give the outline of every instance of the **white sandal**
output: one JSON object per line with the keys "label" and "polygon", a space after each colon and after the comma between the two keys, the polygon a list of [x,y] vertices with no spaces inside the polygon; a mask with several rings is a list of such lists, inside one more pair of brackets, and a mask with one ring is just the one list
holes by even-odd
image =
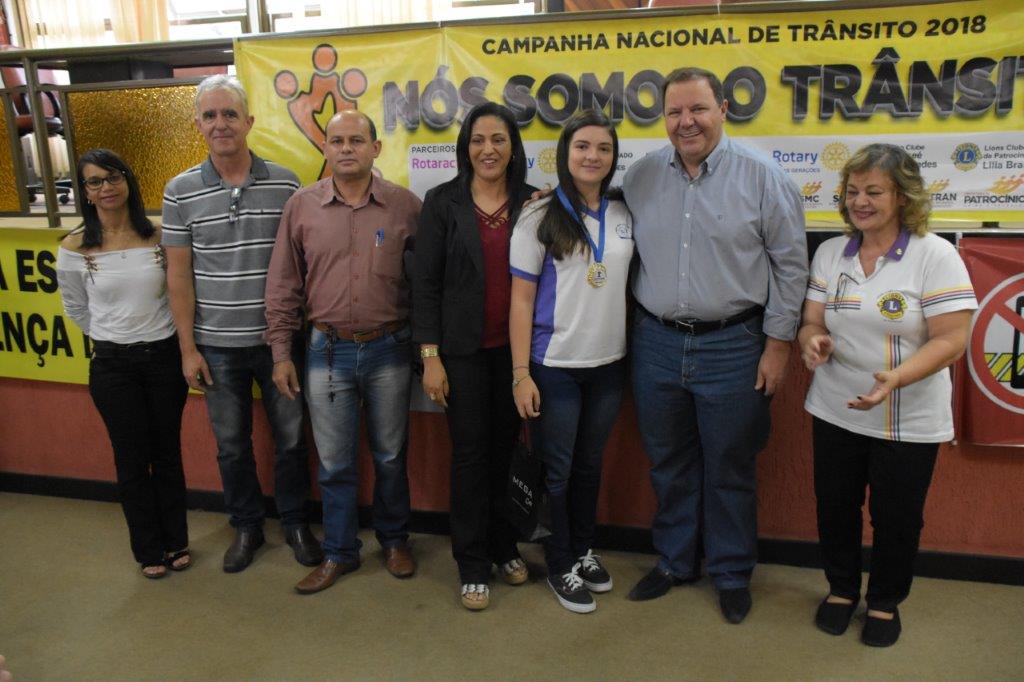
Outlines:
{"label": "white sandal", "polygon": [[461,592],[461,600],[464,607],[470,610],[476,611],[485,609],[489,604],[489,586],[485,584],[477,584],[467,583],[462,585]]}
{"label": "white sandal", "polygon": [[510,585],[520,585],[526,582],[529,577],[529,571],[525,562],[520,558],[515,558],[501,565],[500,572],[503,580]]}

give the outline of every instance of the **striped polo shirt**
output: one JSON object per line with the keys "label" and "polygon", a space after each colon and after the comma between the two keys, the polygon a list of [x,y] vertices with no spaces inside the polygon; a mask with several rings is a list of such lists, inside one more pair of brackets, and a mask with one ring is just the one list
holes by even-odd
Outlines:
{"label": "striped polo shirt", "polygon": [[874,372],[895,368],[919,350],[928,340],[927,318],[941,314],[978,308],[966,267],[952,244],[934,234],[916,236],[904,229],[886,255],[880,257],[870,277],[865,275],[859,259],[860,235],[835,237],[824,242],[814,255],[806,299],[826,304],[825,323],[835,346],[829,361],[815,369],[804,409],[817,417],[851,432],[887,440],[911,442],[944,442],[953,438],[950,371],[946,368],[913,384],[894,390],[882,403],[867,411],[847,409],[846,402],[872,390]]}
{"label": "striped polo shirt", "polygon": [[267,271],[284,205],[300,186],[295,174],[282,166],[264,160],[253,154],[250,175],[241,187],[236,202],[232,198],[233,187],[221,178],[209,159],[171,179],[166,186],[163,201],[163,245],[170,247],[191,247],[196,301],[194,335],[196,344],[226,347],[263,346],[266,327],[264,297]]}

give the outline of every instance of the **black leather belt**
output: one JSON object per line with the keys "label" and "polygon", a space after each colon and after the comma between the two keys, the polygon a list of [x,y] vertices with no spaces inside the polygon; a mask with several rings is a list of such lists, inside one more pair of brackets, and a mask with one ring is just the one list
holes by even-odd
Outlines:
{"label": "black leather belt", "polygon": [[127,344],[122,344],[101,340],[91,340],[93,356],[101,356],[105,357],[146,355],[168,350],[177,346],[177,337],[173,335],[162,340],[151,342],[139,342]]}
{"label": "black leather belt", "polygon": [[664,326],[692,335],[701,335],[706,333],[723,329],[746,321],[764,313],[764,306],[756,305],[738,314],[721,320],[707,321],[692,318],[680,320],[667,320],[654,315],[642,306],[638,306],[646,315]]}

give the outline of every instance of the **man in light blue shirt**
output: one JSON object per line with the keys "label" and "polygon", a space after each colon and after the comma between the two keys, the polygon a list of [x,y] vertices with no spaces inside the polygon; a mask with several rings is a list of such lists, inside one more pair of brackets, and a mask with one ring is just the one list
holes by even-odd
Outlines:
{"label": "man in light blue shirt", "polygon": [[640,266],[632,288],[639,305],[633,345],[634,383],[640,432],[651,463],[651,480],[659,503],[651,531],[660,562],[631,590],[630,599],[645,600],[663,596],[673,584],[698,577],[696,550],[701,521],[709,573],[718,591],[721,611],[730,623],[741,623],[751,608],[749,581],[756,559],[756,455],[766,444],[770,426],[769,399],[784,380],[807,281],[807,260],[804,215],[798,189],[779,166],[765,156],[728,138],[723,131],[728,106],[718,77],[704,69],[684,68],[667,75],[663,88],[664,118],[670,145],[638,161],[624,177],[624,196],[634,216],[634,235]]}

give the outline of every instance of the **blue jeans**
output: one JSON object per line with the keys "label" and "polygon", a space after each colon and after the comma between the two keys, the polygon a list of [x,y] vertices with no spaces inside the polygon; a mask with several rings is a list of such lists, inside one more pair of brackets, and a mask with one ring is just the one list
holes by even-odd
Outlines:
{"label": "blue jeans", "polygon": [[207,410],[218,445],[218,462],[230,524],[237,528],[258,528],[264,523],[265,507],[253,453],[252,438],[253,401],[252,388],[254,379],[262,391],[262,401],[273,434],[276,452],[274,470],[276,506],[283,526],[288,529],[308,524],[307,501],[309,490],[308,452],[303,433],[303,410],[301,401],[289,399],[278,391],[272,380],[273,362],[269,345],[242,348],[198,346],[209,367],[214,384],[205,390]]}
{"label": "blue jeans", "polygon": [[626,362],[621,360],[606,365],[590,368],[557,368],[531,363],[531,375],[539,390],[541,399],[540,416],[531,422],[531,436],[544,461],[551,519],[551,535],[544,540],[545,557],[549,574],[555,576],[568,572],[578,558],[591,550],[595,538],[596,510],[604,448],[616,420],[626,379]]}
{"label": "blue jeans", "polygon": [[306,380],[303,391],[309,408],[314,436],[320,460],[319,480],[323,509],[324,539],[322,545],[326,559],[348,562],[358,560],[361,543],[357,537],[359,476],[357,464],[360,408],[365,405],[369,447],[375,467],[373,521],[378,541],[385,548],[405,543],[410,508],[406,458],[411,367],[411,330],[406,327],[366,343],[330,339],[323,331],[312,328],[307,348]]}
{"label": "blue jeans", "polygon": [[658,504],[652,527],[653,543],[660,556],[659,567],[680,578],[693,578],[699,529],[703,522],[707,570],[718,590],[747,587],[756,561],[756,454],[765,446],[770,428],[770,399],[755,389],[757,366],[765,344],[760,317],[721,330],[696,336],[668,328],[642,313],[637,316],[633,337],[633,376],[639,430],[651,465],[651,480]]}

